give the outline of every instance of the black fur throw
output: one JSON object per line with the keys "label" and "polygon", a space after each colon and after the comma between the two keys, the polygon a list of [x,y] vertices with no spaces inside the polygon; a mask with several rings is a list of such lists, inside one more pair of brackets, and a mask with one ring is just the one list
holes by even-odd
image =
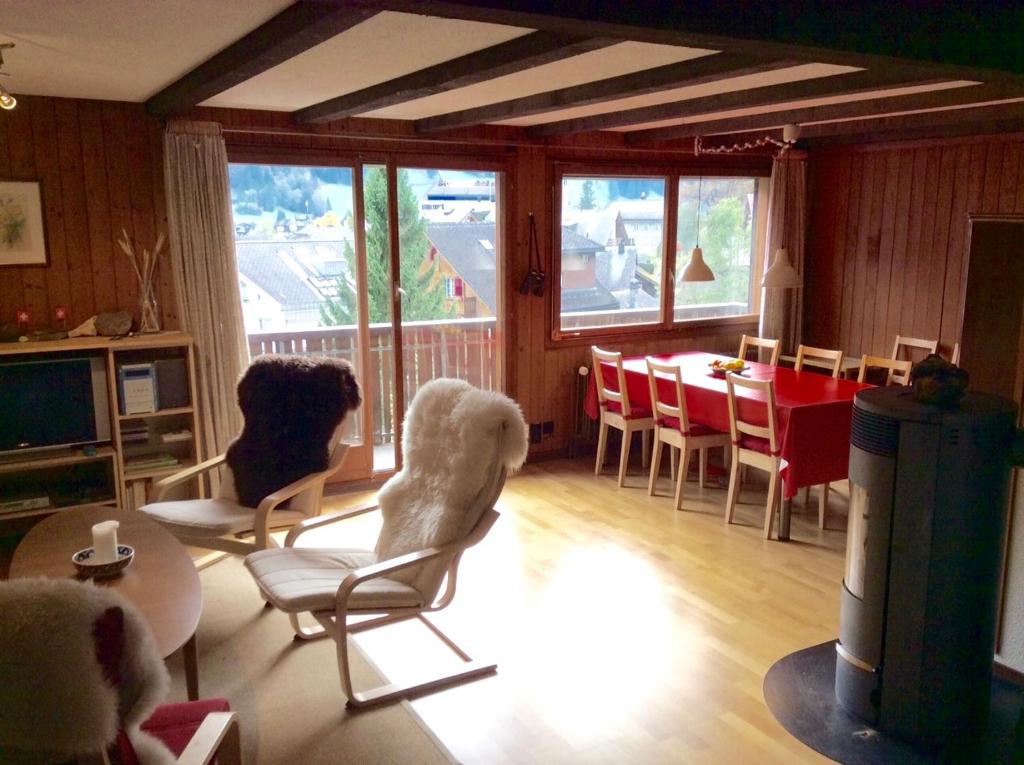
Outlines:
{"label": "black fur throw", "polygon": [[266,355],[255,359],[240,380],[237,389],[238,403],[245,420],[243,432],[227,449],[226,461],[233,472],[238,500],[245,506],[256,507],[264,497],[311,473],[325,470],[329,463],[329,439],[346,414],[360,405],[361,395],[350,364],[343,360],[320,357],[301,357]]}

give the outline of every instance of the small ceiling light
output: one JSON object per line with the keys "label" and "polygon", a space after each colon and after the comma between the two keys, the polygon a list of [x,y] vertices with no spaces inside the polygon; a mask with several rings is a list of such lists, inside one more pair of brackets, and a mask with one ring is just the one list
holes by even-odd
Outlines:
{"label": "small ceiling light", "polygon": [[[17,104],[17,99],[0,84],[0,108],[7,110],[13,110]],[[3,67],[3,50],[13,48],[15,43],[5,43],[0,45],[0,67]],[[0,72],[1,75],[6,75],[7,73]]]}
{"label": "small ceiling light", "polygon": [[690,260],[682,272],[681,282],[706,282],[715,280],[714,274],[708,265],[704,262],[702,249],[699,245],[699,232],[702,183],[702,174],[700,175],[698,190],[695,246],[692,251]]}

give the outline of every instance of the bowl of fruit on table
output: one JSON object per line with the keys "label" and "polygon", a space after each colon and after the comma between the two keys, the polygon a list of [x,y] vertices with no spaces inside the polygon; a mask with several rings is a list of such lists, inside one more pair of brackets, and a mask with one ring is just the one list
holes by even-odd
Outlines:
{"label": "bowl of fruit on table", "polygon": [[742,359],[737,359],[725,360],[717,359],[709,364],[712,374],[719,377],[724,377],[728,372],[740,373],[749,368]]}

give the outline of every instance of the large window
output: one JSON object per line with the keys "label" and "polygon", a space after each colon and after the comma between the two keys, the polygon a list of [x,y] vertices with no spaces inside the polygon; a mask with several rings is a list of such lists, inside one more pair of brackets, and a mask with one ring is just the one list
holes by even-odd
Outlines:
{"label": "large window", "polygon": [[[680,322],[747,315],[757,311],[757,295],[752,281],[760,263],[764,198],[759,179],[748,177],[646,176],[626,174],[602,175],[563,173],[560,178],[560,213],[556,336],[635,329],[650,325],[671,326]],[[694,248],[699,245],[716,279],[708,282],[681,282],[681,276]],[[666,252],[667,241],[675,241],[675,246]]]}

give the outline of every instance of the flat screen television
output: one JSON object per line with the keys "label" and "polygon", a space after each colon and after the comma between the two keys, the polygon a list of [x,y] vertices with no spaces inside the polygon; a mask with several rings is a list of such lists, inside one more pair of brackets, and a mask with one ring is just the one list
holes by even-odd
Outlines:
{"label": "flat screen television", "polygon": [[110,442],[110,418],[105,361],[102,357],[74,357],[7,361],[0,359],[0,456],[10,456],[16,453]]}

